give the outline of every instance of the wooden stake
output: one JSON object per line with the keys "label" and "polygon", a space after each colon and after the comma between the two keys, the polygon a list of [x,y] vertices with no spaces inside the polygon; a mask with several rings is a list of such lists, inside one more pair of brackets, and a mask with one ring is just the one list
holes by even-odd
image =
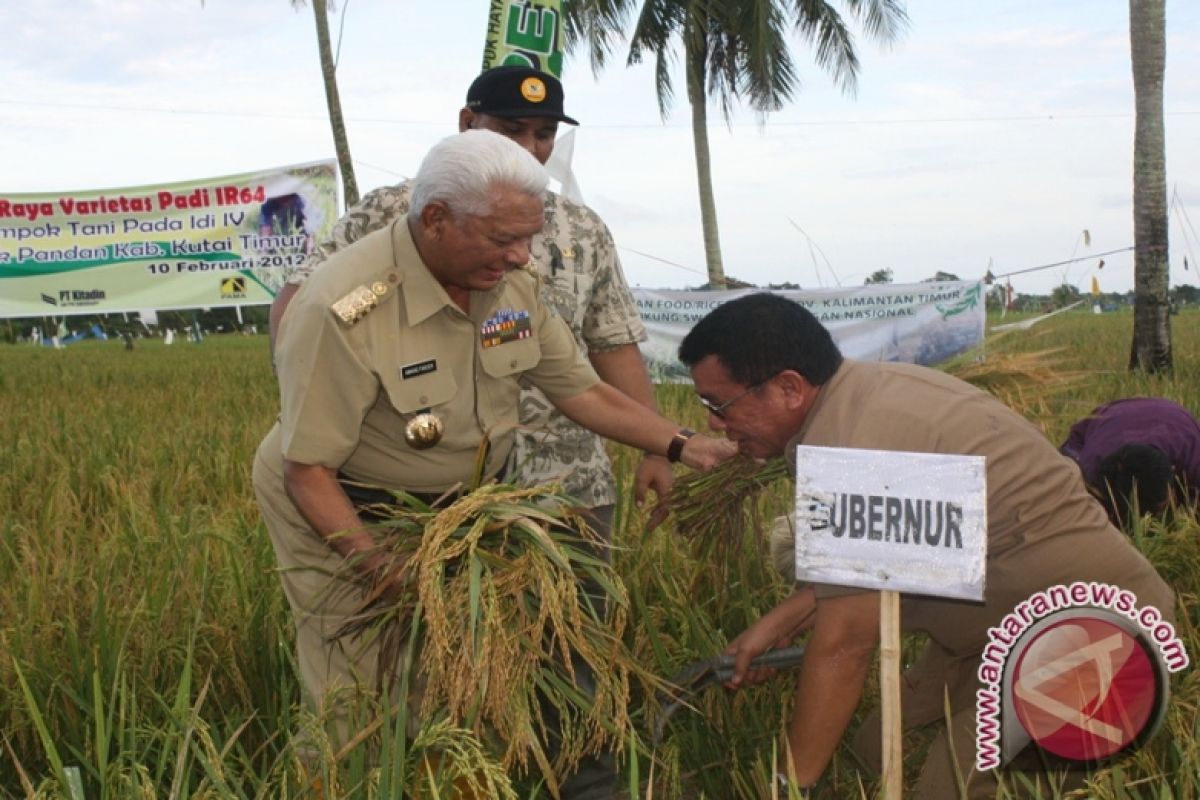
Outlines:
{"label": "wooden stake", "polygon": [[880,670],[882,737],[882,797],[886,800],[901,800],[903,785],[902,727],[900,700],[901,647],[900,640],[900,595],[893,591],[882,591],[880,602]]}

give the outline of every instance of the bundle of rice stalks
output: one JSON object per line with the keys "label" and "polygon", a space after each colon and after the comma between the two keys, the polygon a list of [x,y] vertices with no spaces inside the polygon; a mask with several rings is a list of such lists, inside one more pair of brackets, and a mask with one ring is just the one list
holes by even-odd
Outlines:
{"label": "bundle of rice stalks", "polygon": [[1080,383],[1089,374],[1084,371],[1067,369],[1063,348],[1033,352],[992,352],[984,359],[977,353],[967,353],[938,366],[941,370],[992,394],[1018,413],[1030,420],[1043,419],[1049,414],[1049,401],[1060,396]]}
{"label": "bundle of rice stalks", "polygon": [[[575,501],[552,487],[519,488],[491,484],[472,491],[440,511],[413,501],[392,509],[377,540],[409,576],[409,592],[397,601],[371,593],[341,633],[348,636],[370,630],[381,635],[381,670],[395,671],[403,645],[415,636],[420,647],[407,684],[422,687],[422,718],[442,715],[493,743],[504,768],[525,772],[534,761],[551,792],[557,796],[557,776],[572,770],[582,756],[620,747],[631,731],[629,707],[631,678],[654,684],[654,678],[637,664],[622,642],[629,611],[624,585],[608,564],[599,541],[575,508]],[[590,672],[591,692],[581,688],[581,672]]]}
{"label": "bundle of rice stalks", "polygon": [[677,532],[687,539],[703,543],[712,540],[722,556],[741,547],[746,531],[759,523],[756,504],[747,502],[760,494],[764,488],[788,476],[787,463],[782,457],[764,462],[738,457],[705,472],[690,473],[677,479],[668,499]]}

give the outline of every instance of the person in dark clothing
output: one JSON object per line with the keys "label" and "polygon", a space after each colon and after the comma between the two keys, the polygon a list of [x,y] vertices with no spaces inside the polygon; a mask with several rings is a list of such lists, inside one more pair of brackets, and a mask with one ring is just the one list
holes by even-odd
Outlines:
{"label": "person in dark clothing", "polygon": [[1183,406],[1162,398],[1137,397],[1118,400],[1099,406],[1072,427],[1060,451],[1078,463],[1086,482],[1105,507],[1115,524],[1128,523],[1134,513],[1160,514],[1168,508],[1172,500],[1196,508],[1200,503],[1200,422]]}

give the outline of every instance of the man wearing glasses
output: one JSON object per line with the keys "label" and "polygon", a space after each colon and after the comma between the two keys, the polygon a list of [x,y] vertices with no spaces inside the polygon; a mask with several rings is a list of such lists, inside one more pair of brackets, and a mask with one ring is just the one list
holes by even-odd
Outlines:
{"label": "man wearing glasses", "polygon": [[747,396],[752,392],[764,385],[768,381],[764,380],[756,383],[747,388],[747,389],[731,399],[718,404],[703,396],[698,397],[700,404],[712,415],[721,420],[725,419],[726,410],[740,400]]}
{"label": "man wearing glasses", "polygon": [[[1074,463],[1060,455],[1040,431],[989,394],[941,372],[909,364],[859,362],[843,358],[828,331],[803,306],[776,295],[752,294],[723,304],[695,325],[680,345],[680,360],[688,367],[711,428],[735,442],[743,455],[759,459],[790,455],[800,445],[985,456],[987,467],[987,586],[983,603],[904,595],[901,629],[928,634],[930,642],[902,681],[902,714],[906,727],[940,726],[921,769],[916,798],[996,797],[996,776],[975,772],[975,698],[978,668],[989,630],[1021,602],[1053,585],[1092,580],[1135,592],[1141,606],[1152,605],[1170,619],[1175,596],[1143,556],[1109,522],[1104,511],[1088,493]],[[825,585],[798,585],[793,593],[732,641],[726,652],[737,657],[731,688],[754,683],[767,675],[748,671],[749,660],[811,628],[805,660],[799,674],[788,735],[789,782],[809,789],[820,780],[859,703],[879,639],[879,597],[875,591]],[[854,745],[865,764],[880,765],[879,720],[874,715],[862,723]]]}

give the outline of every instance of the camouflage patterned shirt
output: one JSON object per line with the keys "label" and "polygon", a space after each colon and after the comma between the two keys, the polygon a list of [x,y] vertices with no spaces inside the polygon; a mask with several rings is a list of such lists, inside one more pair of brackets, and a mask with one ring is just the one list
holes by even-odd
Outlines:
{"label": "camouflage patterned shirt", "polygon": [[[620,266],[613,239],[605,224],[591,209],[547,191],[544,227],[531,242],[531,255],[542,277],[541,300],[568,322],[583,351],[605,350],[646,340],[646,334]],[[617,499],[610,464],[600,438],[572,422],[556,410],[541,392],[530,387],[520,394],[520,423],[514,445],[515,480],[523,486],[562,480],[565,490],[589,507],[612,504]],[[379,188],[367,194],[335,224],[330,239],[321,242],[304,263],[287,280],[298,285],[335,252],[408,212],[411,200],[408,183]]]}

